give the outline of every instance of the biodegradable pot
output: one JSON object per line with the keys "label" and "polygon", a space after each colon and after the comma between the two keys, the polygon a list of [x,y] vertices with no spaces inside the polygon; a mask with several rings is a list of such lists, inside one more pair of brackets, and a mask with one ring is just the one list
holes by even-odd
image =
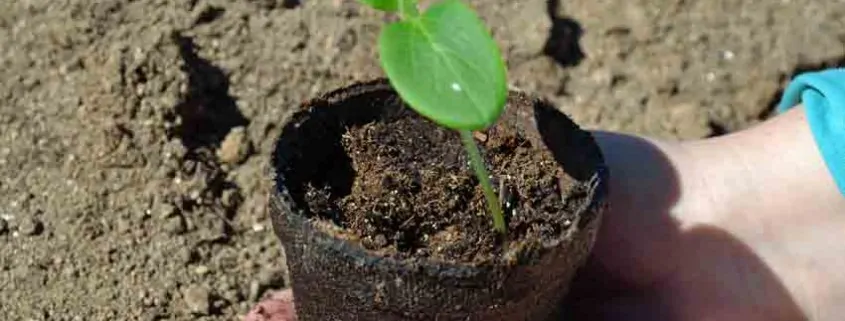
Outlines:
{"label": "biodegradable pot", "polygon": [[589,256],[606,204],[608,172],[599,149],[589,133],[582,130],[549,102],[516,90],[510,90],[506,111],[496,126],[512,126],[536,148],[550,149],[556,161],[577,183],[576,193],[586,201],[571,213],[575,218],[570,228],[560,238],[525,253],[515,253],[516,260],[479,265],[388,258],[368,250],[353,238],[337,236],[338,227],[329,222],[312,219],[314,214],[303,199],[304,185],[350,169],[336,153],[344,153],[338,139],[349,127],[372,122],[387,121],[405,107],[386,79],[380,79],[343,88],[307,102],[292,117],[283,130],[272,159],[275,187],[270,200],[270,208],[274,229],[285,249],[299,321],[348,320],[547,320],[560,314],[560,307],[575,273]]}

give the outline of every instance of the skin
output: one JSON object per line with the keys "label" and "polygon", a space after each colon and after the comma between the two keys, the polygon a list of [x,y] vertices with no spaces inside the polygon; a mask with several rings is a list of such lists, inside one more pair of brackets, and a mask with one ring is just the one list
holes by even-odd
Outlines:
{"label": "skin", "polygon": [[[610,210],[606,214],[591,258],[574,283],[567,305],[571,319],[606,320],[705,320],[709,321],[800,320],[838,320],[845,310],[841,304],[845,299],[845,248],[845,198],[839,192],[820,154],[807,124],[803,107],[798,107],[751,128],[721,137],[685,142],[664,141],[610,132],[593,132],[611,170]],[[290,291],[280,291],[260,302],[244,321],[295,321]]]}
{"label": "skin", "polygon": [[839,192],[818,150],[806,120],[803,107],[799,107],[752,128],[722,137],[681,143],[648,140],[612,133],[595,133],[611,167],[611,201],[616,208],[609,213],[597,239],[593,259],[574,289],[573,313],[594,320],[838,320],[842,312],[841,303],[845,296],[845,274],[840,272],[845,264],[845,198]]}

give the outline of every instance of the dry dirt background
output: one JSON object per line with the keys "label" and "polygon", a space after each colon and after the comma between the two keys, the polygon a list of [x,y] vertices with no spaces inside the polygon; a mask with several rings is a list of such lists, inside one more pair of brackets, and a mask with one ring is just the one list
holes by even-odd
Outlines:
{"label": "dry dirt background", "polygon": [[[321,91],[381,75],[373,49],[383,16],[349,1],[231,0],[0,0],[0,315],[3,320],[237,320],[267,289],[286,286],[280,246],[270,230],[266,208],[268,157],[281,123],[297,103]],[[779,91],[794,72],[845,64],[845,0],[590,0],[549,3],[545,0],[472,0],[490,25],[507,56],[513,84],[550,97],[583,126],[682,139],[694,139],[742,129],[766,118]]]}

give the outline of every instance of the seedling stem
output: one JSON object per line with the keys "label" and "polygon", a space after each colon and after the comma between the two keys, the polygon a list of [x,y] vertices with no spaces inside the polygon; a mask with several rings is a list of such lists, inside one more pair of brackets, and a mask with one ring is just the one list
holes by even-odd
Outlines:
{"label": "seedling stem", "polygon": [[479,182],[483,190],[494,224],[494,228],[501,234],[506,235],[507,231],[505,225],[503,213],[498,197],[493,189],[490,181],[490,177],[486,168],[485,163],[475,142],[471,131],[467,130],[459,130],[462,140],[470,160],[470,164],[479,180]]}

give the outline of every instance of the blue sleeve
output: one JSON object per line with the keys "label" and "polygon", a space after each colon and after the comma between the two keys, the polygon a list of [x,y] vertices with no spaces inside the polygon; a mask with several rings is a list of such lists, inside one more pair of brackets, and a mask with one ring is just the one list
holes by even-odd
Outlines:
{"label": "blue sleeve", "polygon": [[787,87],[777,108],[779,112],[783,112],[798,104],[803,103],[812,133],[824,159],[841,193],[845,196],[845,69],[840,68],[802,74],[795,78]]}

